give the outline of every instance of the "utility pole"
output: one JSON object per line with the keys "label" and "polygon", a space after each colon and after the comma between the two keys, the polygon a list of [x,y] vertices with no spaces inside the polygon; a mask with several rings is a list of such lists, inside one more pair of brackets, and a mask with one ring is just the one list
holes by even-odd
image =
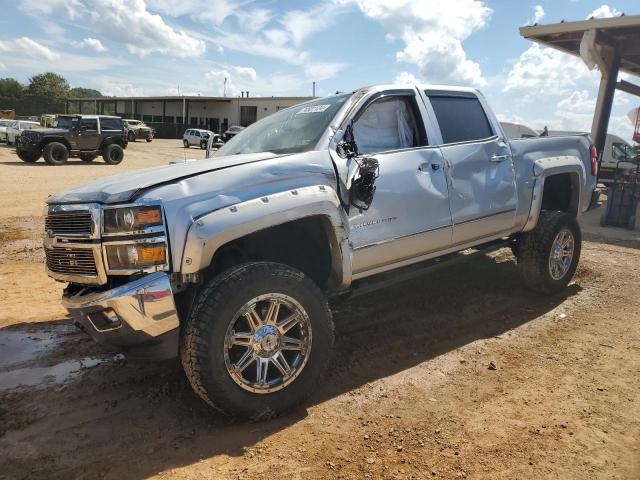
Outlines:
{"label": "utility pole", "polygon": [[313,93],[312,96],[315,97],[316,95],[316,83],[317,82],[313,81],[313,91],[312,89]]}
{"label": "utility pole", "polygon": [[225,75],[224,79],[223,90],[223,96],[226,97],[226,90],[227,82],[227,78]]}

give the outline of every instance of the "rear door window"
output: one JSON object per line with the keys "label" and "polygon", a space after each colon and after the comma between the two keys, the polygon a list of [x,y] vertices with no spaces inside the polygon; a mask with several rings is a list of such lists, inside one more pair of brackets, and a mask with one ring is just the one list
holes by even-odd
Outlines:
{"label": "rear door window", "polygon": [[98,123],[96,118],[84,118],[82,119],[81,120],[81,129],[85,130],[89,132],[97,132],[98,130]]}
{"label": "rear door window", "polygon": [[[462,142],[482,140],[494,136],[493,130],[481,104],[477,98],[473,97],[445,96],[438,95],[436,96],[430,96],[430,101],[435,113],[436,118],[440,128],[444,144]],[[428,96],[430,92],[426,92]]]}

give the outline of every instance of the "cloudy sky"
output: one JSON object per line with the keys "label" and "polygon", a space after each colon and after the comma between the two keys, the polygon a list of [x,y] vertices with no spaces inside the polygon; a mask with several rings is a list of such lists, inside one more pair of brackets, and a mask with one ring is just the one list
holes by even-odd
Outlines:
{"label": "cloudy sky", "polygon": [[[322,95],[376,83],[411,82],[469,85],[482,89],[501,119],[524,123],[537,128],[590,130],[599,74],[587,70],[580,60],[533,44],[521,38],[517,28],[535,22],[544,23],[619,15],[640,14],[639,0],[614,0],[614,4],[587,0],[492,0],[326,0],[322,1],[254,0],[22,0],[3,3],[0,25],[0,77],[14,77],[24,82],[33,74],[49,70],[64,74],[74,86],[95,88],[109,95],[222,94],[224,79],[228,78],[227,93],[233,96],[246,89],[253,95],[311,95],[312,81],[317,81],[317,94]],[[610,129],[630,139],[632,127],[625,114],[639,103],[636,98],[617,92]]]}

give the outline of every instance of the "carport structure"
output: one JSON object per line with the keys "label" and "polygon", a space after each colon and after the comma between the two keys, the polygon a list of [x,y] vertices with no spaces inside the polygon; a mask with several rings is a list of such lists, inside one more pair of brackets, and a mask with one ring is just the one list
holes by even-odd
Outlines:
{"label": "carport structure", "polygon": [[581,58],[589,69],[597,67],[601,74],[601,78],[591,132],[594,143],[601,158],[605,142],[614,97],[615,89],[640,97],[640,86],[624,80],[618,81],[618,73],[623,72],[640,78],[640,15],[624,16],[572,22],[562,22],[557,24],[528,26],[520,28],[520,32],[523,37]]}

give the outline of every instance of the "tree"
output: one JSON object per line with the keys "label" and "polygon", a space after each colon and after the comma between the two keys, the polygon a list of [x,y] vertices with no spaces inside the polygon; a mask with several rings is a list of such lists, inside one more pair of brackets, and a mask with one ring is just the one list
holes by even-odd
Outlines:
{"label": "tree", "polygon": [[13,78],[2,78],[0,81],[0,97],[18,98],[22,97],[24,90],[24,86],[19,82]]}
{"label": "tree", "polygon": [[103,97],[100,91],[93,89],[86,88],[80,87],[75,87],[70,89],[69,93],[69,97],[74,98],[88,98]]}
{"label": "tree", "polygon": [[68,97],[70,86],[67,80],[62,76],[53,72],[47,72],[33,76],[29,80],[29,84],[27,88],[27,92],[32,95],[37,95],[53,99],[63,99]]}

